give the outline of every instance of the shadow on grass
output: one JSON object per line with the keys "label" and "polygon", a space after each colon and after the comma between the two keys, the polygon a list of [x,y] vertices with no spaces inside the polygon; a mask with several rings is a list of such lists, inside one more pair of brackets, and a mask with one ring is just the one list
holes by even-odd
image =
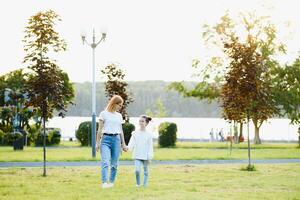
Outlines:
{"label": "shadow on grass", "polygon": [[247,171],[249,172],[253,171],[257,171],[256,167],[253,165],[248,165],[245,167],[243,167],[239,170],[243,171]]}

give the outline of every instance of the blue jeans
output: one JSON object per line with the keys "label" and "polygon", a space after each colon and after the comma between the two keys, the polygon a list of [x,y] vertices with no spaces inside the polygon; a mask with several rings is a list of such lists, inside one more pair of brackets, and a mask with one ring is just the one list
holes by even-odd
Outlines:
{"label": "blue jeans", "polygon": [[144,178],[143,185],[146,186],[147,186],[148,178],[148,164],[149,164],[148,160],[143,160],[135,159],[135,167],[136,183],[138,185],[140,185],[140,181],[141,167],[143,164],[144,174]]}
{"label": "blue jeans", "polygon": [[102,183],[107,183],[108,181],[108,170],[110,164],[110,183],[114,183],[116,177],[118,164],[120,153],[121,146],[120,143],[120,135],[114,136],[103,135],[100,146],[101,160],[101,169],[102,179]]}

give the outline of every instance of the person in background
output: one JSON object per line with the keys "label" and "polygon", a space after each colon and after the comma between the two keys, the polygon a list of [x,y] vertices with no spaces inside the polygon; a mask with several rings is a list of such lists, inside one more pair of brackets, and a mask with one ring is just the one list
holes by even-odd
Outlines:
{"label": "person in background", "polygon": [[214,142],[214,132],[213,128],[212,128],[209,134],[210,134],[210,142]]}

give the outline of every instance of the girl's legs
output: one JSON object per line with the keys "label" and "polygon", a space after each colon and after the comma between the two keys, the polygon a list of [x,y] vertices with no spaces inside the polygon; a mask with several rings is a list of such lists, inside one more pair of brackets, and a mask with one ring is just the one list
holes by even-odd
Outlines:
{"label": "girl's legs", "polygon": [[136,182],[137,186],[140,186],[140,174],[142,162],[142,160],[135,159],[134,163],[135,161],[135,170]]}
{"label": "girl's legs", "polygon": [[138,186],[142,183],[140,183],[141,166],[143,165],[144,173],[144,178],[143,185],[146,186],[147,186],[148,180],[148,160],[141,160],[135,159],[135,171],[136,179],[136,183]]}
{"label": "girl's legs", "polygon": [[118,164],[120,153],[121,148],[120,143],[120,137],[119,135],[117,136],[111,136],[112,140],[111,157],[111,168],[110,179],[110,183],[114,183],[116,177]]}
{"label": "girl's legs", "polygon": [[146,186],[147,186],[148,180],[148,173],[149,175],[148,170],[148,160],[143,160],[144,175],[144,180],[143,185]]}

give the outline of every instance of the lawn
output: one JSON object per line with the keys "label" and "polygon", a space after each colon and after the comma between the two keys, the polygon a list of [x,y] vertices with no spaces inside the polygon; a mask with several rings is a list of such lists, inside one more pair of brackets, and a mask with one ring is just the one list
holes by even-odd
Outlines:
{"label": "lawn", "polygon": [[[198,143],[182,142],[177,144],[177,148],[159,148],[155,147],[154,154],[155,152],[154,160],[181,160],[204,159],[247,159],[247,153],[246,144],[242,144],[234,145],[232,151],[231,156],[228,148],[228,144],[224,143]],[[60,146],[47,148],[47,161],[76,161],[99,160],[99,152],[97,156],[94,160],[91,156],[91,147],[82,147],[78,146],[78,143],[73,143],[63,142]],[[300,158],[300,150],[295,143],[281,144],[272,144],[252,145],[252,159],[277,159]],[[32,147],[27,147],[22,151],[13,151],[12,147],[0,147],[0,162],[17,161],[42,161],[42,148]],[[121,160],[131,160],[131,153],[122,153]]]}
{"label": "lawn", "polygon": [[28,200],[38,200],[42,199],[47,200],[63,199],[82,200],[92,199],[129,200],[143,199],[144,200],[178,199],[182,200],[205,199],[268,199],[272,200],[289,199],[300,199],[300,164],[280,164],[271,165],[263,164],[261,165],[256,165],[257,171],[252,172],[242,171],[240,169],[243,165],[191,165],[169,166],[158,165],[150,166],[150,171],[149,186],[146,188],[136,188],[134,181],[133,166],[120,166],[116,184],[114,188],[107,189],[103,190],[100,185],[100,171],[99,167],[66,167],[62,168],[54,167],[48,169],[48,177],[41,177],[42,172],[42,168],[16,168],[0,169],[0,199],[3,200]]}

